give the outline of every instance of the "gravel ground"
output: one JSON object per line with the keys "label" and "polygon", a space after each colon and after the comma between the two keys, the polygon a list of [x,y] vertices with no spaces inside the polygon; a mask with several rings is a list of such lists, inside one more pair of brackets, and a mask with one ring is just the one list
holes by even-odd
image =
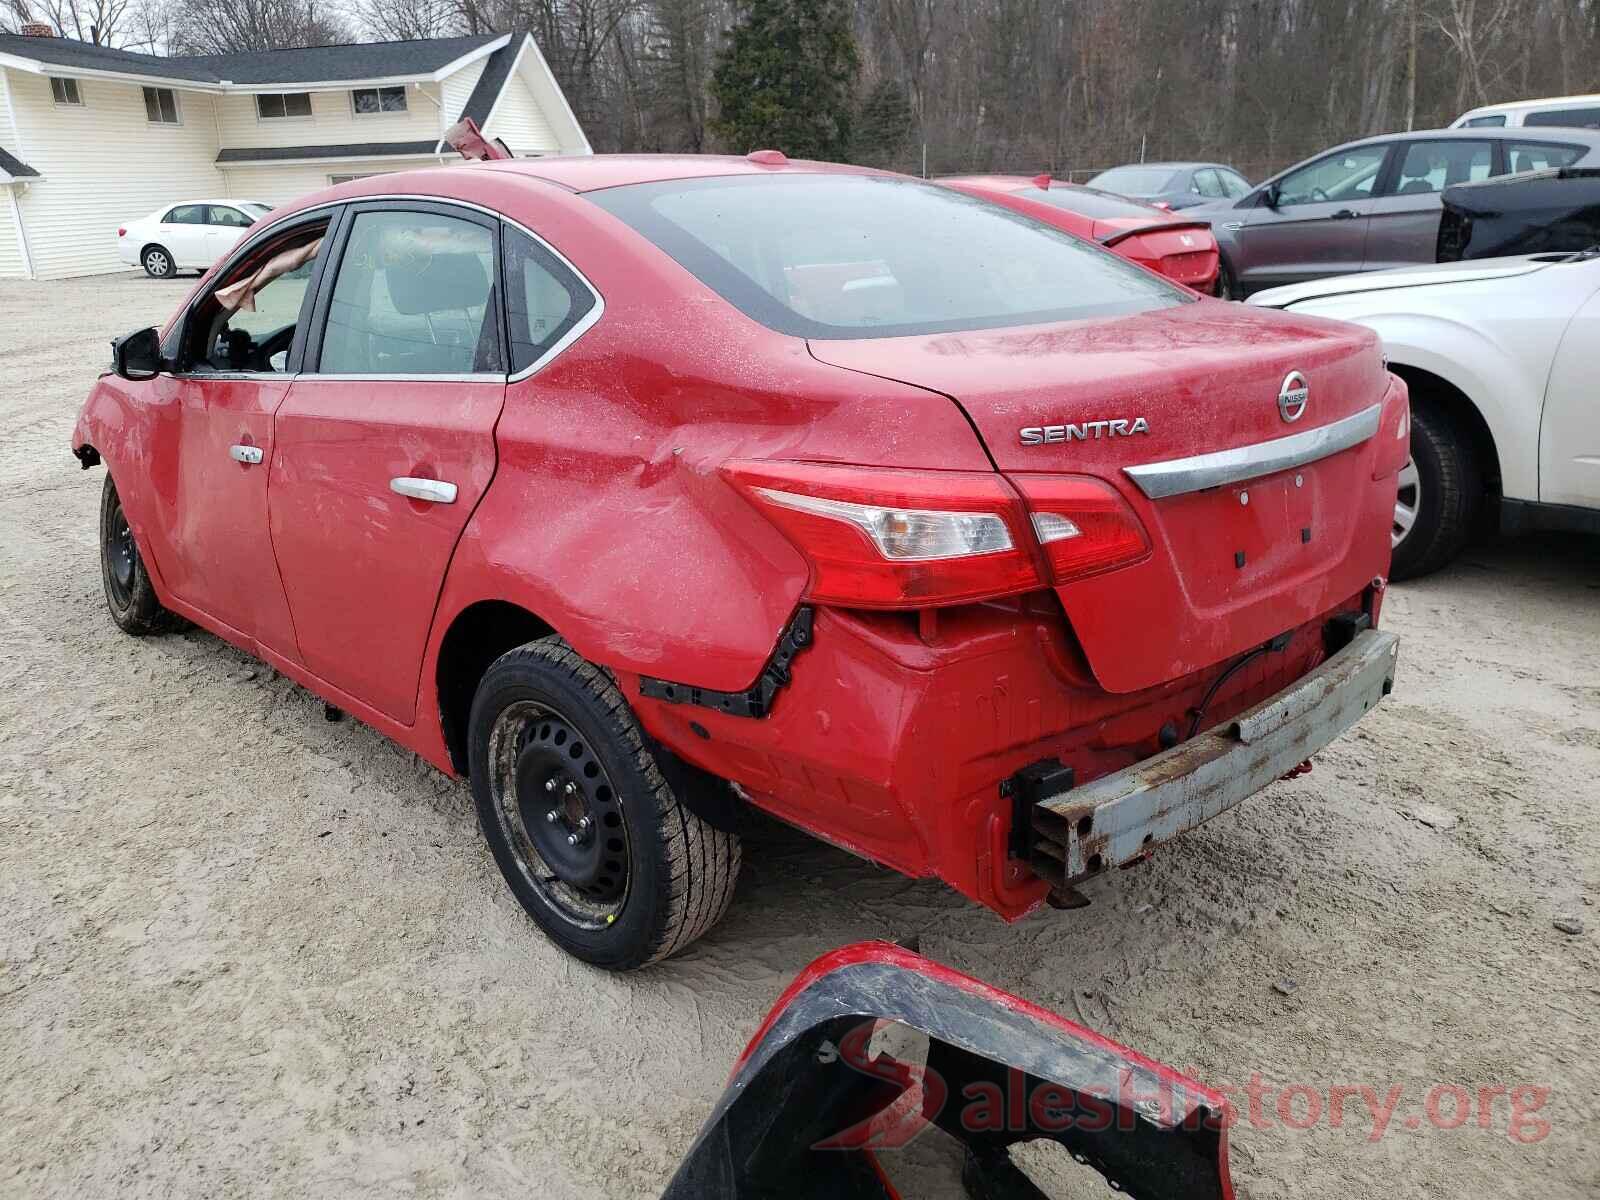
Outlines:
{"label": "gravel ground", "polygon": [[[683,957],[642,974],[614,978],[571,962],[542,939],[505,890],[477,833],[466,790],[357,723],[327,724],[314,697],[203,632],[139,641],[117,633],[104,611],[94,543],[101,472],[81,473],[67,452],[72,422],[112,336],[165,316],[188,285],[122,276],[0,289],[0,593],[0,1195],[650,1197],[663,1185],[720,1090],[730,1063],[786,981],[816,954],[856,938],[920,936],[923,951],[1237,1092],[1246,1119],[1233,1132],[1235,1177],[1250,1197],[1517,1194],[1555,1200],[1600,1190],[1600,1105],[1595,1098],[1600,870],[1600,542],[1553,538],[1483,545],[1439,576],[1391,591],[1385,622],[1405,637],[1396,695],[1298,780],[1277,785],[1135,870],[1095,881],[1088,910],[1040,913],[1010,928],[941,887],[877,870],[769,822],[754,825],[736,902],[725,923]],[[1382,1136],[1357,1098],[1332,1121],[1330,1088],[1365,1086],[1400,1101]],[[1284,1127],[1275,1094],[1295,1084],[1317,1092],[1321,1117],[1304,1130]],[[1453,1130],[1454,1092],[1426,1105],[1436,1084],[1468,1088],[1474,1110]],[[1479,1088],[1523,1088],[1516,1125],[1509,1095],[1490,1096],[1479,1127]],[[1255,1073],[1269,1093],[1253,1123],[1243,1089]],[[1299,1092],[1289,1115],[1305,1125],[1312,1097]],[[1568,915],[1587,925],[1577,936],[1552,927]],[[1096,1179],[1072,1195],[1110,1195]]]}

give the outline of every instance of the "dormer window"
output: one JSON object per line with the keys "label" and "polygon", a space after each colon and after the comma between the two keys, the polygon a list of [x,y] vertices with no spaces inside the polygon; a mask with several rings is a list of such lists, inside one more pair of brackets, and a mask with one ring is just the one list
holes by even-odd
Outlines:
{"label": "dormer window", "polygon": [[50,77],[50,84],[53,98],[56,104],[81,106],[83,102],[81,98],[77,80],[72,78]]}
{"label": "dormer window", "polygon": [[368,115],[384,113],[402,113],[408,110],[405,86],[382,87],[353,89],[351,93],[353,109],[357,115]]}
{"label": "dormer window", "polygon": [[313,115],[309,93],[261,94],[255,96],[258,118],[263,119],[305,118]]}

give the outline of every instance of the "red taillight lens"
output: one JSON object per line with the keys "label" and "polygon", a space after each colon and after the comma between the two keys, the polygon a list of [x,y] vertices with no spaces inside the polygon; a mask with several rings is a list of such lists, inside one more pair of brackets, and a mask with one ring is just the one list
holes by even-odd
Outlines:
{"label": "red taillight lens", "polygon": [[991,473],[923,471],[780,462],[730,464],[723,472],[763,514],[779,528],[810,562],[813,574],[805,596],[814,602],[866,608],[920,608],[969,602],[1037,589],[1043,585],[1025,534],[1024,516],[1016,497],[999,476]]}
{"label": "red taillight lens", "polygon": [[1150,553],[1150,541],[1139,519],[1123,497],[1102,480],[1081,476],[1016,475],[1010,477],[1027,501],[1034,531],[1049,563],[1053,582],[1058,585],[1135,563]]}
{"label": "red taillight lens", "polygon": [[119,227],[117,231],[117,235],[119,239],[125,236],[127,231],[125,227]]}

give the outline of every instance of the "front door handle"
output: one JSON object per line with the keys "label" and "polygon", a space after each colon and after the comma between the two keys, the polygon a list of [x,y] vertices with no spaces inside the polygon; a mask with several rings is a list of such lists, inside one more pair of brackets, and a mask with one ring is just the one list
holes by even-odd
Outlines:
{"label": "front door handle", "polygon": [[1362,215],[1353,209],[1343,209],[1331,214],[1331,219],[1341,220],[1346,219],[1353,219]]}
{"label": "front door handle", "polygon": [[253,445],[235,444],[230,447],[229,454],[234,461],[247,465],[257,465],[263,461],[263,452],[261,448]]}
{"label": "front door handle", "polygon": [[389,485],[391,491],[402,496],[426,502],[448,504],[453,503],[457,496],[456,484],[434,479],[411,477],[395,477],[390,480]]}

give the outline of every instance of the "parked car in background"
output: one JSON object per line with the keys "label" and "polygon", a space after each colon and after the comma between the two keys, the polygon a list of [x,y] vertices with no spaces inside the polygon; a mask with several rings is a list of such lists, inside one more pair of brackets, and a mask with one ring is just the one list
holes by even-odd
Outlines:
{"label": "parked car in background", "polygon": [[1457,118],[1449,128],[1545,127],[1600,128],[1600,95],[1585,95],[1549,98],[1488,105],[1473,109]]}
{"label": "parked car in background", "polygon": [[1446,189],[1436,255],[1438,262],[1506,257],[1523,254],[1571,254],[1600,245],[1600,169],[1560,168],[1456,185]]}
{"label": "parked car in background", "polygon": [[180,270],[206,270],[231,248],[245,230],[270,211],[272,206],[254,201],[231,199],[187,201],[166,205],[146,217],[129,222],[117,229],[119,255],[124,263],[142,266],[151,277],[168,278]]}
{"label": "parked car in background", "polygon": [[1223,293],[1237,299],[1264,288],[1340,275],[1434,261],[1445,186],[1519,172],[1577,165],[1600,165],[1600,133],[1559,128],[1534,132],[1475,129],[1468,131],[1434,131],[1376,136],[1345,144],[1280,172],[1238,200],[1188,209],[1187,217],[1209,220],[1219,244]]}
{"label": "parked car in background", "polygon": [[1147,204],[1088,187],[1055,181],[1047,174],[1034,177],[991,175],[948,177],[937,180],[941,185],[995,202],[1102,245],[1120,255],[1202,293],[1211,294],[1218,284],[1218,258],[1215,237],[1205,222],[1192,222]]}
{"label": "parked car in background", "polygon": [[1248,193],[1250,185],[1243,175],[1230,166],[1214,163],[1187,163],[1170,162],[1129,164],[1103,171],[1088,181],[1087,186],[1175,210],[1217,200],[1236,199]]}
{"label": "parked car in background", "polygon": [[1359,323],[1380,334],[1393,372],[1407,381],[1412,399],[1411,459],[1400,475],[1393,530],[1395,580],[1424,574],[1446,564],[1465,544],[1485,505],[1497,505],[1502,530],[1565,529],[1600,533],[1600,407],[1595,398],[1595,381],[1600,378],[1600,257],[1591,252],[1456,262],[1335,279],[1266,291],[1251,298],[1251,304]]}
{"label": "parked car in background", "polygon": [[754,152],[749,158],[617,156],[518,159],[365,179],[307,196],[257,224],[165,323],[117,340],[111,370],[92,386],[70,443],[84,467],[104,463],[98,564],[112,621],[131,635],[156,634],[186,617],[470,783],[481,828],[511,892],[559,947],[610,969],[637,967],[682,950],[719,920],[736,888],[741,807],[756,807],[907,876],[937,878],[1006,918],[1085,900],[1076,885],[1132,861],[1280,779],[1379,704],[1394,682],[1399,641],[1380,628],[1396,477],[1406,458],[1407,397],[1370,330],[1203,298],[1056,228],[923,180]]}

